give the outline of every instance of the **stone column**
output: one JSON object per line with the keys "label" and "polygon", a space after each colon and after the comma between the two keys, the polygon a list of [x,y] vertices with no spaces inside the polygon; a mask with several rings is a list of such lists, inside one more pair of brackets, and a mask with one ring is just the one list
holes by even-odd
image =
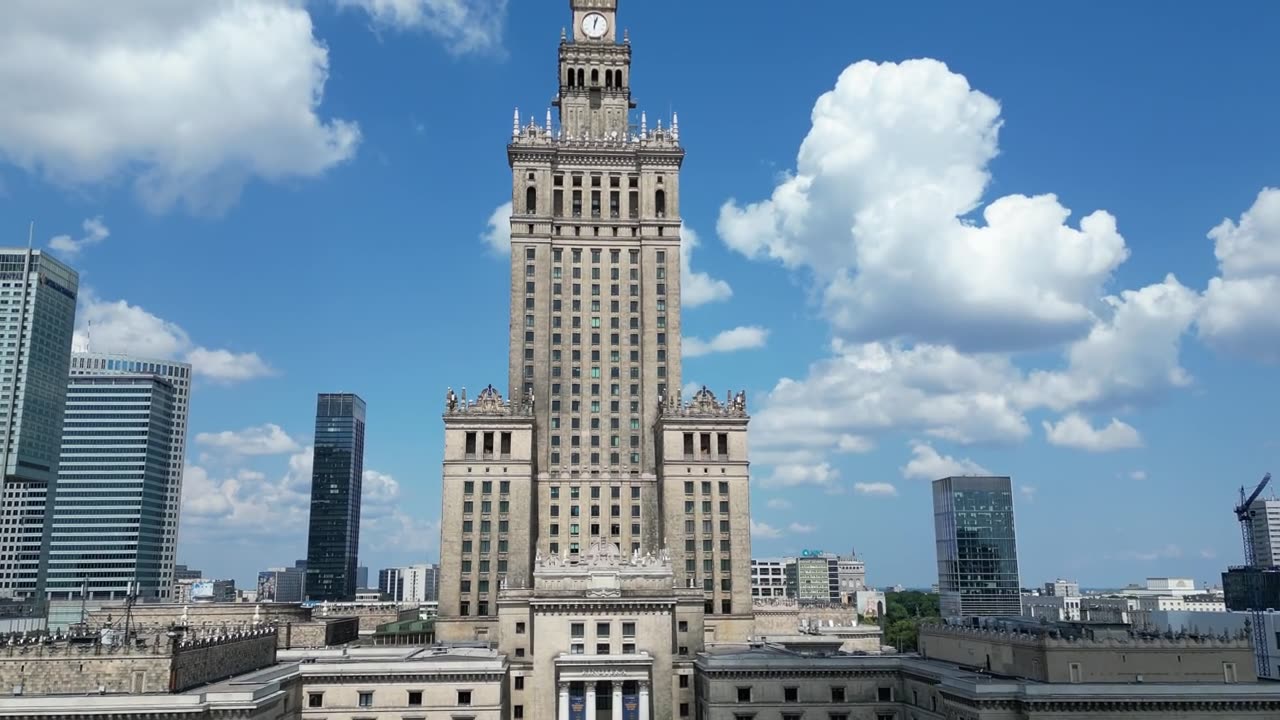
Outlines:
{"label": "stone column", "polygon": [[558,699],[557,716],[558,720],[569,720],[570,715],[569,696],[569,683],[561,681],[558,686]]}
{"label": "stone column", "polygon": [[612,683],[612,707],[610,720],[620,720],[624,717],[623,704],[623,681],[615,679]]}
{"label": "stone column", "polygon": [[585,720],[596,720],[596,685],[595,681],[588,680],[585,684],[585,703],[586,705]]}
{"label": "stone column", "polygon": [[640,680],[638,690],[639,695],[638,704],[639,720],[649,720],[649,684],[648,680]]}

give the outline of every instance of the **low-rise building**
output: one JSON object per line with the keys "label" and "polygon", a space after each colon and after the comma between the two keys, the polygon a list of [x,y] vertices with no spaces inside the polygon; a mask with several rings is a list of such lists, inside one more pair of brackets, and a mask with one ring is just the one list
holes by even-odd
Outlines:
{"label": "low-rise building", "polygon": [[1083,623],[1047,624],[1001,620],[978,626],[944,622],[922,625],[918,636],[921,656],[979,670],[999,676],[1023,677],[1031,681],[1049,683],[1166,683],[1257,682],[1251,638],[1243,632],[1228,636],[1187,634],[1173,638],[1159,633],[1136,631],[1126,625]]}
{"label": "low-rise building", "polygon": [[1222,676],[1213,679],[1125,682],[1118,676],[1094,682],[1038,682],[1014,676],[1000,677],[942,661],[902,655],[868,656],[840,655],[815,656],[774,646],[758,645],[735,648],[723,647],[700,655],[697,661],[697,706],[694,715],[701,720],[781,719],[822,720],[841,718],[848,720],[1055,720],[1066,717],[1081,720],[1109,720],[1128,717],[1182,720],[1271,718],[1280,713],[1280,696],[1272,687],[1239,677],[1235,683]]}
{"label": "low-rise building", "polygon": [[752,598],[782,598],[788,596],[786,574],[787,559],[760,559],[752,558],[751,566]]}

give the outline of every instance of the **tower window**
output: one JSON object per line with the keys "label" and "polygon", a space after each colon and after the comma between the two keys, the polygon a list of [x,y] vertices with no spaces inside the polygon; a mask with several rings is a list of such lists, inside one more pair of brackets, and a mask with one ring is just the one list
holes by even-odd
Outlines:
{"label": "tower window", "polygon": [[526,192],[525,213],[531,215],[536,213],[537,205],[537,190],[533,187],[529,187]]}
{"label": "tower window", "polygon": [[574,68],[569,68],[566,73],[567,77],[566,79],[566,83],[569,87],[573,87],[575,85],[574,78]]}
{"label": "tower window", "polygon": [[580,68],[577,71],[577,84],[580,86],[585,86],[585,73],[584,69]]}
{"label": "tower window", "polygon": [[599,85],[599,73],[598,69],[592,69],[591,74],[591,83],[593,87]]}
{"label": "tower window", "polygon": [[666,201],[665,190],[660,189],[655,192],[655,210],[657,217],[662,218],[666,216]]}

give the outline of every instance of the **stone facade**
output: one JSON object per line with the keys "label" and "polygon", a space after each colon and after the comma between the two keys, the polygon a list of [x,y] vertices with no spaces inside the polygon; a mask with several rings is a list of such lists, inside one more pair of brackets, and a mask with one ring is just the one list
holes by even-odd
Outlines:
{"label": "stone facade", "polygon": [[273,629],[262,629],[183,641],[159,635],[143,639],[145,648],[110,647],[100,644],[70,645],[65,643],[7,646],[0,656],[0,686],[20,695],[173,693],[232,677],[273,665],[276,660],[276,637]]}
{"label": "stone facade", "polygon": [[1055,683],[1172,682],[1257,682],[1251,641],[1245,636],[1223,637],[1142,635],[1125,629],[1105,632],[1072,632],[1071,625],[1055,626],[1053,630],[984,628],[935,624],[921,626],[918,645],[922,656],[1001,675],[1025,677],[1034,681]]}
{"label": "stone facade", "polygon": [[[266,627],[277,628],[278,648],[321,648],[356,641],[360,636],[362,623],[372,626],[371,635],[379,622],[394,621],[398,616],[380,604],[357,607],[352,604],[333,604],[311,608],[296,604],[270,603],[259,605],[243,603],[199,603],[190,605],[162,604],[138,604],[130,610],[130,626],[141,636],[163,634],[175,628],[185,628],[194,633],[203,634],[223,632],[229,628]],[[114,605],[89,612],[87,622],[90,627],[123,627],[124,610]]]}
{"label": "stone facade", "polygon": [[625,711],[642,720],[689,717],[694,656],[709,642],[744,641],[754,632],[750,586],[750,519],[746,397],[740,392],[721,400],[705,389],[685,403],[681,389],[680,174],[684,158],[676,116],[649,124],[647,114],[631,112],[631,39],[617,29],[618,0],[569,0],[573,32],[561,34],[556,86],[557,128],[549,108],[545,119],[515,116],[507,149],[512,181],[508,395],[488,386],[478,394],[446,392],[439,605],[435,636],[442,641],[495,643],[511,662],[508,689],[514,714],[523,719],[621,720]]}

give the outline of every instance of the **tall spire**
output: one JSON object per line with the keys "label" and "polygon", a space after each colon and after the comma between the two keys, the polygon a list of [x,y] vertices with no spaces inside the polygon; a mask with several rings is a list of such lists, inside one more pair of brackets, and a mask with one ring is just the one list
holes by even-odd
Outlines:
{"label": "tall spire", "polygon": [[642,110],[641,123],[641,139],[647,139],[647,114]]}
{"label": "tall spire", "polygon": [[513,126],[512,131],[513,137],[519,138],[520,132],[520,116],[518,107],[516,107],[513,116]]}
{"label": "tall spire", "polygon": [[552,112],[549,107],[546,112],[546,123],[545,127],[546,133],[550,137],[552,130]]}
{"label": "tall spire", "polygon": [[678,142],[679,140],[679,128],[678,113],[673,113],[672,126],[672,135],[674,140]]}

